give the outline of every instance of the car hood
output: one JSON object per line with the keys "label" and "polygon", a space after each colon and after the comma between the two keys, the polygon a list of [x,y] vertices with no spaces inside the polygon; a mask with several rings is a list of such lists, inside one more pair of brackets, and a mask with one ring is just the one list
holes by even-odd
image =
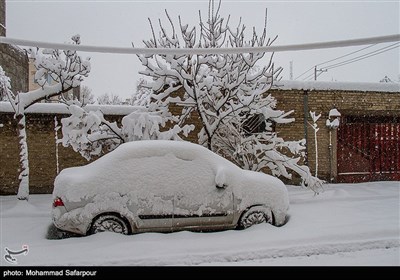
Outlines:
{"label": "car hood", "polygon": [[244,170],[242,171],[235,181],[239,183],[234,184],[234,189],[235,195],[239,202],[239,209],[244,210],[253,205],[266,205],[276,211],[286,212],[289,207],[289,197],[287,189],[283,182],[277,178],[264,173]]}

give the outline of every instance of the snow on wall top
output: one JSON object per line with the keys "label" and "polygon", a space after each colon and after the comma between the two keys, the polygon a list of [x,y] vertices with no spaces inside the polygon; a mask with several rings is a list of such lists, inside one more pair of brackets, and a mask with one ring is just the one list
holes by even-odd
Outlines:
{"label": "snow on wall top", "polygon": [[344,90],[351,91],[374,92],[389,92],[400,93],[400,83],[378,83],[356,82],[336,82],[314,81],[303,81],[281,80],[283,81],[275,82],[273,89],[290,90]]}
{"label": "snow on wall top", "polygon": [[[119,105],[99,105],[91,104],[84,107],[85,111],[93,111],[100,110],[105,115],[127,115],[131,113],[137,109],[137,106]],[[38,113],[59,114],[70,114],[69,109],[68,111],[68,106],[62,103],[36,103],[28,108],[25,113]],[[0,112],[5,112],[14,113],[12,106],[9,102],[0,102]]]}
{"label": "snow on wall top", "polygon": [[[374,92],[381,92],[400,93],[400,83],[383,83],[339,82],[311,81],[302,81],[283,80],[274,83],[273,89],[288,90],[340,90],[351,91]],[[85,107],[85,111],[92,111],[101,110],[106,115],[127,115],[133,112],[136,108],[135,106],[121,105],[98,105],[90,104]],[[65,114],[69,114],[68,106],[62,103],[37,103],[27,108],[26,113],[42,113]],[[9,102],[0,102],[0,112],[14,112]]]}

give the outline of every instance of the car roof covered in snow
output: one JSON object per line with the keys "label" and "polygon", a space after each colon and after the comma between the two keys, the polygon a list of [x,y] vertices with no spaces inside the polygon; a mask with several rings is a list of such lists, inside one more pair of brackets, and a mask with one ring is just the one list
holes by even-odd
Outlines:
{"label": "car roof covered in snow", "polygon": [[[185,170],[191,169],[200,181],[210,179],[208,173],[204,171],[204,163],[215,173],[219,170],[227,169],[240,171],[241,169],[229,161],[212,152],[200,145],[182,141],[160,140],[144,140],[125,143],[121,145],[113,151],[90,163],[84,166],[66,168],[56,177],[54,187],[53,196],[68,196],[70,200],[78,201],[87,195],[93,195],[107,192],[111,189],[123,193],[127,193],[133,188],[139,188],[146,189],[149,184],[147,175],[155,178],[155,183],[158,179],[162,185],[167,180],[171,180],[170,185],[178,189],[185,187],[186,183],[182,178],[186,178]],[[157,177],[156,171],[160,171],[167,169],[175,163],[182,160],[187,162],[182,170],[175,168],[171,174],[163,174],[168,177]]]}
{"label": "car roof covered in snow", "polygon": [[111,153],[107,154],[98,160],[96,161],[105,160],[119,160],[131,158],[158,157],[173,153],[177,157],[186,160],[192,160],[199,157],[223,164],[228,164],[232,166],[237,166],[232,163],[224,159],[201,145],[185,141],[159,140],[143,140],[141,141],[133,141],[122,144]]}

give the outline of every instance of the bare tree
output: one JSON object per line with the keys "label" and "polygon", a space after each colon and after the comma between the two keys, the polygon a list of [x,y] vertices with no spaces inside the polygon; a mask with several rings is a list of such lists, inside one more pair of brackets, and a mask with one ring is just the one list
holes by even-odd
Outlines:
{"label": "bare tree", "polygon": [[[152,97],[162,102],[169,102],[173,101],[184,108],[179,122],[185,122],[192,112],[196,111],[199,115],[203,125],[201,138],[210,150],[216,133],[221,124],[243,111],[249,111],[263,98],[263,94],[272,86],[273,79],[280,73],[281,68],[275,70],[271,55],[268,65],[256,71],[250,72],[264,56],[264,52],[246,54],[200,55],[159,55],[155,56],[139,55],[139,59],[146,70],[139,73],[152,77],[154,81],[150,86],[155,93]],[[219,48],[225,46],[233,47],[258,46],[270,46],[276,38],[272,40],[266,38],[266,21],[260,37],[254,29],[250,40],[246,41],[244,36],[245,26],[240,24],[237,28],[231,29],[228,25],[229,19],[225,21],[219,14],[221,2],[215,8],[214,1],[210,1],[207,22],[203,21],[200,12],[200,31],[182,24],[179,16],[179,30],[175,27],[166,11],[166,14],[171,26],[172,34],[167,34],[166,28],[163,27],[160,19],[160,37],[156,39],[153,26],[150,20],[153,33],[153,38],[144,42],[147,48]],[[171,99],[171,94],[181,88],[185,90],[185,96]],[[181,32],[181,42],[178,38],[177,29]],[[196,38],[196,32],[200,33]]]}
{"label": "bare tree", "polygon": [[393,81],[387,76],[384,77],[384,78],[379,81],[382,83],[392,83]]}
{"label": "bare tree", "polygon": [[[75,51],[65,50],[64,51],[49,49],[37,49],[28,49],[29,56],[34,59],[36,70],[35,78],[41,87],[38,89],[28,92],[21,92],[15,95],[8,86],[4,82],[2,88],[9,88],[6,91],[7,97],[11,104],[15,112],[15,118],[17,122],[17,126],[20,151],[20,163],[21,169],[19,177],[20,183],[17,198],[21,200],[28,200],[29,196],[29,170],[28,151],[26,129],[25,110],[34,104],[42,100],[55,96],[60,96],[74,88],[78,87],[83,80],[83,77],[87,77],[90,71],[90,65],[89,58],[83,60]],[[80,36],[76,35],[72,37],[73,44],[80,44]]]}
{"label": "bare tree", "polygon": [[147,106],[150,104],[151,100],[151,91],[148,87],[148,81],[142,78],[140,78],[136,86],[136,91],[133,95],[132,93],[130,100],[129,98],[129,105],[138,106]]}
{"label": "bare tree", "polygon": [[97,100],[98,104],[103,105],[119,105],[123,103],[122,99],[118,96],[118,95],[106,93],[97,98]]}
{"label": "bare tree", "polygon": [[287,117],[291,112],[286,113],[275,109],[276,100],[267,93],[283,68],[275,68],[272,54],[265,60],[266,52],[257,52],[234,54],[212,54],[213,48],[229,47],[233,48],[269,46],[276,40],[267,38],[267,17],[260,35],[254,27],[249,39],[245,39],[245,27],[240,20],[237,27],[229,27],[229,16],[226,21],[220,14],[221,2],[216,3],[210,0],[206,21],[199,12],[200,28],[190,27],[178,17],[179,27],[175,26],[166,10],[165,12],[170,28],[166,28],[160,19],[158,33],[149,18],[153,38],[144,41],[146,48],[206,48],[210,50],[209,54],[198,54],[191,52],[187,55],[160,54],[156,55],[137,55],[145,69],[139,73],[151,78],[152,82],[144,85],[152,91],[150,99],[162,106],[174,104],[182,108],[181,114],[177,116],[179,125],[190,122],[193,113],[197,113],[201,122],[201,130],[199,134],[199,143],[220,154],[233,160],[242,167],[254,170],[269,168],[274,175],[290,177],[286,167],[301,175],[304,183],[316,191],[321,182],[317,179],[313,180],[308,167],[297,164],[299,157],[293,159],[278,151],[286,147],[289,152],[299,155],[304,147],[304,141],[286,142],[270,129],[256,135],[251,135],[242,128],[247,120],[260,118],[265,128],[271,128],[273,123],[286,123],[295,120]]}
{"label": "bare tree", "polygon": [[95,98],[93,94],[92,93],[92,88],[91,90],[88,86],[84,86],[84,85],[80,87],[80,101],[83,107],[84,106],[88,104],[92,104],[95,102]]}

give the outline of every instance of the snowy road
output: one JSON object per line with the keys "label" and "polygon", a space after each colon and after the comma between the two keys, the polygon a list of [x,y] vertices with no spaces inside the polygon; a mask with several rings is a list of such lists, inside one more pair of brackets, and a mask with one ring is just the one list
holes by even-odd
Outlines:
{"label": "snowy road", "polygon": [[[289,191],[291,204],[289,212],[290,218],[288,224],[278,228],[265,223],[242,231],[233,230],[220,232],[206,233],[180,232],[168,234],[150,233],[127,236],[109,233],[102,233],[91,236],[58,240],[49,240],[45,238],[50,219],[51,195],[32,195],[29,204],[17,201],[14,196],[9,197],[1,196],[1,248],[20,249],[25,244],[29,246],[29,254],[18,256],[18,265],[76,265],[80,266],[93,265],[143,266],[188,265],[224,266],[229,265],[251,266],[310,265],[381,265],[400,266],[400,260],[400,215],[399,204],[400,182],[373,182],[375,183],[326,185],[324,192],[315,197],[310,191],[290,186]],[[9,265],[2,256],[1,265]]]}

